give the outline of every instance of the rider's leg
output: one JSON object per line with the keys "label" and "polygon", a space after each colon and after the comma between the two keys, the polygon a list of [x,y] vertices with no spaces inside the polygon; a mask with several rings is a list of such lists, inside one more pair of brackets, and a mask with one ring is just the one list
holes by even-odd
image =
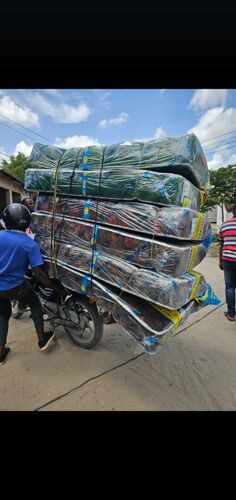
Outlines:
{"label": "rider's leg", "polygon": [[44,339],[44,329],[43,312],[41,304],[37,295],[33,288],[28,282],[24,282],[22,286],[22,290],[21,297],[19,297],[20,302],[26,306],[28,305],[30,308],[31,312],[38,338],[39,341]]}
{"label": "rider's leg", "polygon": [[0,357],[4,355],[6,350],[5,346],[6,344],[7,337],[8,331],[8,327],[9,319],[11,315],[11,304],[9,300],[0,297]]}
{"label": "rider's leg", "polygon": [[38,297],[33,288],[26,280],[22,284],[4,293],[4,298],[12,300],[18,300],[25,308],[28,304],[31,310],[32,316],[39,341],[44,340],[44,329],[43,312],[42,307],[38,298]]}

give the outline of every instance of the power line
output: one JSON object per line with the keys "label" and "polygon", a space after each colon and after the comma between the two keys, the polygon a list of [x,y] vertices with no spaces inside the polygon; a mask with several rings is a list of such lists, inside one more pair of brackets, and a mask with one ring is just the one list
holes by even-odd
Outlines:
{"label": "power line", "polygon": [[[236,138],[236,136],[232,136],[232,142],[231,140],[227,142],[227,139],[222,139],[221,141],[217,141],[215,147],[217,147],[224,146],[222,145],[233,143]],[[204,147],[202,148],[206,151],[207,150],[214,149],[214,145],[210,146],[210,145],[206,147]]]}
{"label": "power line", "polygon": [[22,125],[15,121],[11,119],[10,119],[4,115],[0,113],[0,117],[1,116],[11,122],[14,123],[20,127],[24,128],[24,129],[29,131],[34,134],[44,139],[45,139],[50,142],[52,143],[55,142],[51,140],[46,137],[39,134],[35,132],[31,129]]}
{"label": "power line", "polygon": [[10,158],[10,155],[8,155],[0,151],[0,155],[1,154]]}
{"label": "power line", "polygon": [[5,127],[10,128],[12,130],[13,130],[19,134],[29,138],[34,141],[34,138],[29,136],[29,135],[22,132],[18,130],[13,127],[11,127],[11,126],[4,123],[0,122],[0,126],[1,125]]}
{"label": "power line", "polygon": [[214,139],[219,138],[217,137],[222,137],[226,135],[229,135],[233,133],[236,133],[236,130],[232,130],[232,131],[227,133],[216,136],[211,139],[210,139],[207,141],[202,142],[202,144],[206,144],[206,143],[214,141]]}
{"label": "power line", "polygon": [[213,151],[214,152],[206,152],[206,155],[213,155],[215,153],[230,149],[235,149],[236,147],[236,146],[232,146],[232,147],[225,148]]}
{"label": "power line", "polygon": [[[209,148],[209,150],[205,150],[205,154],[206,153],[212,152],[210,151],[213,150],[215,152],[219,150],[218,148],[220,148],[224,146],[227,146],[227,148],[229,143],[225,143],[215,147]],[[236,142],[236,140],[235,140],[230,143],[233,144]],[[229,148],[231,147],[230,145]]]}

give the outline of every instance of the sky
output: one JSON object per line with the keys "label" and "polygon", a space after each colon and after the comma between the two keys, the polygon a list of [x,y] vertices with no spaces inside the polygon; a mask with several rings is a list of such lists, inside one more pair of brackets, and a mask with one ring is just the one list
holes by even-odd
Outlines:
{"label": "sky", "polygon": [[[192,133],[196,134],[204,150],[210,169],[216,169],[236,162],[236,89],[0,89],[0,152],[9,155],[21,152],[28,156],[35,142],[58,145],[65,148],[85,146],[97,144],[107,145],[136,140],[145,141],[165,137],[174,137]],[[0,153],[0,163],[3,158],[9,158]]]}

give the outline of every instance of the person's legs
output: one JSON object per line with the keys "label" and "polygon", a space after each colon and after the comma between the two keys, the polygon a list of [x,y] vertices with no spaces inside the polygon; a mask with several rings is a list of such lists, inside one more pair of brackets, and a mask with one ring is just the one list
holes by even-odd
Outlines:
{"label": "person's legs", "polygon": [[44,329],[43,312],[41,304],[37,295],[32,288],[32,291],[26,298],[27,305],[30,307],[32,318],[34,323],[38,338],[39,341],[43,339],[44,337]]}
{"label": "person's legs", "polygon": [[41,304],[37,295],[32,286],[26,280],[22,285],[20,290],[17,294],[17,299],[20,300],[23,305],[28,305],[31,310],[32,318],[34,322],[38,338],[38,344],[40,349],[42,350],[46,349],[56,334],[52,331],[45,333],[44,330],[43,312]]}
{"label": "person's legs", "polygon": [[9,300],[0,297],[0,358],[5,354],[6,348],[5,346],[7,338],[8,328],[9,319],[11,315],[11,305]]}
{"label": "person's legs", "polygon": [[29,283],[25,281],[18,290],[12,291],[11,295],[15,294],[14,295],[13,299],[19,300],[22,305],[26,307],[27,305],[30,307],[32,316],[39,341],[44,338],[44,329],[43,312],[41,304],[38,297],[33,288]]}
{"label": "person's legs", "polygon": [[235,317],[235,300],[236,278],[236,264],[233,262],[227,261],[223,261],[224,276],[225,282],[225,290],[226,300],[228,311],[228,315],[230,319],[234,319]]}

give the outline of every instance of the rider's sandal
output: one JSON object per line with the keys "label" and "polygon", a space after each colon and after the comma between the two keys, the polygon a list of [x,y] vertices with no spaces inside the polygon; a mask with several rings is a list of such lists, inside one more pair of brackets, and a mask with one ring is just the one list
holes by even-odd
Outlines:
{"label": "rider's sandal", "polygon": [[224,312],[225,317],[230,321],[233,322],[235,321],[235,318],[229,316],[228,313],[229,312]]}

